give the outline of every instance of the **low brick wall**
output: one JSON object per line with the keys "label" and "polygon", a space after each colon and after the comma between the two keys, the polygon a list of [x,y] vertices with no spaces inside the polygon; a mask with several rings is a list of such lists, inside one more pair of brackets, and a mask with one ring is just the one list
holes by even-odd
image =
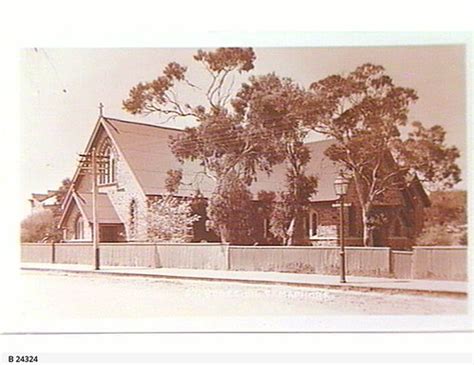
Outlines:
{"label": "low brick wall", "polygon": [[440,246],[426,247],[416,246],[414,249],[413,259],[412,278],[415,279],[453,280],[457,281],[463,280],[467,280],[467,263],[467,247],[461,246]]}
{"label": "low brick wall", "polygon": [[72,264],[92,264],[92,245],[89,243],[58,243],[51,246],[55,251],[55,263]]}
{"label": "low brick wall", "polygon": [[338,251],[336,247],[299,247],[295,246],[291,247],[261,246],[231,246],[229,249],[229,266],[231,270],[250,271],[266,271],[289,272],[317,272],[323,274],[333,274],[337,273],[338,267]]}
{"label": "low brick wall", "polygon": [[[231,246],[229,249],[229,264],[231,270],[260,271],[295,272],[301,272],[323,274],[338,274],[340,271],[340,263],[339,248],[332,246],[301,247],[293,246],[265,246],[258,247],[246,246]],[[349,275],[386,276],[390,274],[390,248],[374,248],[348,247],[346,250],[346,262],[347,272]]]}
{"label": "low brick wall", "polygon": [[413,251],[391,251],[391,270],[392,274],[395,278],[406,279],[411,278],[412,272],[412,267]]}
{"label": "low brick wall", "polygon": [[380,247],[346,247],[346,262],[347,272],[349,275],[370,276],[390,276],[390,248]]}
{"label": "low brick wall", "polygon": [[52,244],[38,243],[22,243],[21,246],[21,261],[24,262],[52,263]]}
{"label": "low brick wall", "polygon": [[100,264],[106,266],[117,266],[140,267],[157,267],[157,260],[156,256],[157,252],[155,245],[148,243],[100,243]]}
{"label": "low brick wall", "polygon": [[[184,243],[163,243],[158,244],[135,242],[131,243],[100,243],[100,264],[106,266],[154,267],[226,270],[227,266],[227,252],[228,246],[217,243],[188,244]],[[26,262],[54,263],[71,264],[92,264],[93,256],[92,243],[58,243],[54,244],[46,243],[26,243],[21,245],[21,261]]]}
{"label": "low brick wall", "polygon": [[197,244],[189,243],[172,243],[168,244],[160,244],[156,245],[157,255],[157,267],[176,268],[225,270],[227,269],[227,254],[228,246],[217,243],[201,243]]}
{"label": "low brick wall", "polygon": [[[227,270],[294,272],[338,275],[340,271],[340,248],[333,246],[292,246],[229,246],[218,243],[165,243],[155,244],[143,242],[134,243],[100,243],[100,263],[105,266],[124,266]],[[462,246],[448,247],[415,247],[413,251],[393,251],[389,248],[373,247],[346,247],[346,266],[348,275],[391,277],[406,279],[467,280],[467,248]],[[28,262],[78,264],[92,264],[92,243],[26,243],[21,245],[21,261]]]}

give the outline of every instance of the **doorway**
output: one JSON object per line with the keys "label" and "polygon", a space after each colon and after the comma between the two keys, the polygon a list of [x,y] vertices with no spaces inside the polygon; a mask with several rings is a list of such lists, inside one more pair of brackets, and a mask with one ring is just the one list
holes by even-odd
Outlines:
{"label": "doorway", "polygon": [[124,236],[123,234],[124,230],[122,224],[118,224],[116,225],[100,225],[100,235],[99,233],[100,242],[120,242],[124,240]]}
{"label": "doorway", "polygon": [[385,247],[385,233],[383,228],[375,228],[372,232],[372,245],[375,247]]}

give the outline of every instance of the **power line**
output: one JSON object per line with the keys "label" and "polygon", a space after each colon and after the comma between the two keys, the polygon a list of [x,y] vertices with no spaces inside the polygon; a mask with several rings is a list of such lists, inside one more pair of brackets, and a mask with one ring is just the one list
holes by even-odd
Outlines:
{"label": "power line", "polygon": [[50,66],[53,70],[57,79],[58,83],[61,85],[63,94],[64,93],[67,93],[67,89],[65,87],[64,83],[61,78],[59,74],[55,65],[52,60],[49,56],[45,49],[41,48],[42,49],[34,48],[34,50],[37,54],[38,53],[41,51],[44,55]]}

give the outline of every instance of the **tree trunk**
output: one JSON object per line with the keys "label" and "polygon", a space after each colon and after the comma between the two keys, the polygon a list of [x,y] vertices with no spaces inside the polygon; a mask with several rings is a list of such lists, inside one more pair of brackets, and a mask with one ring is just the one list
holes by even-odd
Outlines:
{"label": "tree trunk", "polygon": [[368,216],[369,218],[368,211],[369,210],[364,210],[362,211],[363,229],[363,246],[367,247],[370,246],[371,246],[371,231],[369,227],[369,223]]}
{"label": "tree trunk", "polygon": [[287,246],[296,246],[307,245],[307,244],[304,232],[304,218],[302,212],[298,212],[293,218],[288,229],[288,237]]}
{"label": "tree trunk", "polygon": [[245,228],[240,227],[236,227],[232,224],[221,224],[219,228],[221,241],[222,243],[232,245],[247,245],[253,243],[248,235],[244,231]]}
{"label": "tree trunk", "polygon": [[219,231],[221,240],[222,243],[226,244],[230,244],[232,240],[231,233],[227,226],[223,224],[222,223],[219,227]]}
{"label": "tree trunk", "polygon": [[287,235],[287,239],[285,243],[286,246],[293,246],[294,244],[294,237],[295,223],[295,219],[294,216],[290,223],[286,233]]}

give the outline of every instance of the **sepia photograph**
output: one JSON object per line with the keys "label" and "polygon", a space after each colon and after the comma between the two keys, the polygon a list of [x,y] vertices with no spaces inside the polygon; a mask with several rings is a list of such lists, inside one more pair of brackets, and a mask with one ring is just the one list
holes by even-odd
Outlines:
{"label": "sepia photograph", "polygon": [[381,3],[375,0],[264,2],[241,0],[237,2],[191,1],[75,2],[21,0],[6,5],[1,27],[2,117],[0,136],[3,172],[0,181],[3,194],[0,261],[0,363],[54,364],[174,364],[178,363],[289,364],[472,364],[474,335],[473,306],[472,224],[473,56],[472,6],[469,1],[425,3],[409,0]]}
{"label": "sepia photograph", "polygon": [[[469,312],[468,292],[466,46],[462,44],[316,47],[115,48],[23,48],[20,55],[21,133],[21,276],[15,323],[20,331],[24,328],[48,331],[48,320],[135,319],[187,317],[198,318],[253,317],[257,316],[339,318],[343,316],[410,316],[432,319],[432,324],[451,329],[449,316],[467,316]],[[318,322],[309,320],[302,328],[292,325],[292,330],[319,330]],[[394,329],[380,320],[378,329]],[[354,329],[347,323],[332,329]],[[30,325],[41,317],[40,327]],[[420,325],[414,318],[411,327]]]}

